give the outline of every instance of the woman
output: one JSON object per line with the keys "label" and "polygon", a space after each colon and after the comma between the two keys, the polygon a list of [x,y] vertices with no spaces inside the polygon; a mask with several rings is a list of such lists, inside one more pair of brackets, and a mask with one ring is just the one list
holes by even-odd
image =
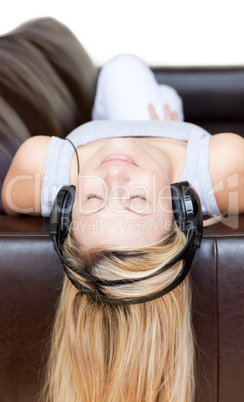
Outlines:
{"label": "woman", "polygon": [[[242,137],[227,133],[211,137],[199,127],[178,121],[183,119],[181,100],[172,88],[158,86],[151,72],[145,64],[133,56],[122,55],[109,62],[101,71],[92,117],[98,120],[78,128],[68,136],[68,141],[46,137],[33,137],[22,145],[15,157],[5,180],[2,196],[6,212],[49,216],[56,195],[60,187],[69,184],[77,185],[69,233],[62,247],[67,276],[73,266],[73,278],[82,286],[99,296],[95,299],[80,292],[66,278],[54,327],[43,399],[47,401],[192,401],[194,394],[194,347],[190,315],[190,291],[188,278],[166,295],[144,303],[123,305],[123,299],[146,297],[168,286],[182,270],[181,260],[165,271],[144,280],[140,279],[154,273],[176,256],[186,243],[186,236],[175,223],[172,209],[170,184],[187,179],[199,194],[204,212],[215,214],[244,212],[243,190],[244,178],[243,165],[244,143]],[[230,192],[237,189],[238,199],[233,201]],[[111,281],[117,281],[116,286],[111,286]],[[109,303],[117,298],[118,304]]]}

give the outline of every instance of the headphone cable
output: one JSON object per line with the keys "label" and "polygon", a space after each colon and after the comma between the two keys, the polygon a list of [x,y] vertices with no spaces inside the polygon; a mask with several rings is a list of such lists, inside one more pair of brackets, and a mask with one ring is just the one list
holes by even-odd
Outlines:
{"label": "headphone cable", "polygon": [[66,137],[67,138],[63,138],[68,141],[69,141],[72,146],[74,149],[76,155],[77,161],[78,173],[79,175],[80,170],[79,159],[77,149],[73,143],[70,139]]}

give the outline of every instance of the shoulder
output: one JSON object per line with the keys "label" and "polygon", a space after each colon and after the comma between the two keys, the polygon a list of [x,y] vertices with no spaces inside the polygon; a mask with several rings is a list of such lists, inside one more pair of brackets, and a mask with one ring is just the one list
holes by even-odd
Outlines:
{"label": "shoulder", "polygon": [[5,178],[2,190],[2,197],[4,208],[8,214],[25,213],[36,215],[40,215],[40,195],[45,167],[46,157],[51,138],[47,136],[36,136],[28,139],[19,148],[14,157],[8,172]]}
{"label": "shoulder", "polygon": [[17,169],[26,169],[31,171],[35,166],[38,170],[45,166],[45,160],[48,148],[50,143],[51,137],[47,136],[34,136],[26,140],[20,147],[16,153],[11,166],[15,167]]}
{"label": "shoulder", "polygon": [[[232,133],[220,133],[222,134],[217,134],[211,137],[209,151],[209,165],[213,188],[214,189],[216,198],[220,211],[223,212],[227,210],[231,212],[243,212],[244,208],[244,204],[242,200],[244,195],[244,162],[243,164],[244,156],[244,139],[239,135]],[[230,199],[230,192],[234,191],[238,192],[239,202],[239,206],[234,207],[230,207],[229,203]]]}
{"label": "shoulder", "polygon": [[213,155],[214,159],[222,159],[224,155],[228,161],[238,162],[241,157],[243,161],[244,143],[244,139],[240,136],[236,134],[232,133],[221,133],[212,136],[210,140],[210,151]]}
{"label": "shoulder", "polygon": [[244,145],[244,139],[240,136],[236,134],[230,133],[220,133],[222,134],[217,134],[211,137],[210,142],[210,151],[209,155],[210,159],[210,171],[213,176],[212,178],[214,182],[215,181],[228,176],[233,173],[243,171]]}

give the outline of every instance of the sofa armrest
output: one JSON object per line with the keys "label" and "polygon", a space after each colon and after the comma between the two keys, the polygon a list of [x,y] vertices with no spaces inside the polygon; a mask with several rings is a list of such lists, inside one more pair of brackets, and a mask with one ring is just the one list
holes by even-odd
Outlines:
{"label": "sofa armrest", "polygon": [[[10,33],[0,37],[0,193],[3,181],[15,153],[23,141],[34,135],[42,135],[57,136],[63,138],[79,125],[90,120],[98,72],[87,53],[77,39],[67,27],[52,18],[44,18],[28,22]],[[4,212],[0,196],[0,213]]]}

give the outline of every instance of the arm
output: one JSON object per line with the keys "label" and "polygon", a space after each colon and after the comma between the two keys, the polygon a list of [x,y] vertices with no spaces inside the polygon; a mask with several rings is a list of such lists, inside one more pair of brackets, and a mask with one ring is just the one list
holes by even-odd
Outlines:
{"label": "arm", "polygon": [[41,215],[41,190],[45,168],[45,164],[47,152],[51,137],[45,136],[37,136],[30,138],[23,143],[18,150],[14,158],[4,181],[2,191],[2,197],[4,208],[7,214],[12,215],[23,213],[33,215]]}
{"label": "arm", "polygon": [[218,206],[221,213],[227,212],[229,214],[240,213],[244,213],[244,139],[236,134],[228,133],[221,133],[211,137],[210,142],[209,167],[212,180],[212,184]]}

